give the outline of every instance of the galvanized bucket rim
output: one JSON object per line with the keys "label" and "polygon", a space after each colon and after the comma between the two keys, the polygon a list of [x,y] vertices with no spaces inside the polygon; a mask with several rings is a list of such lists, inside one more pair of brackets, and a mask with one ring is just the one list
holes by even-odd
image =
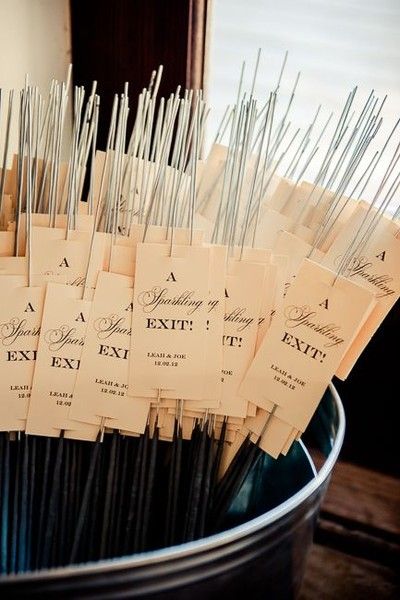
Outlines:
{"label": "galvanized bucket rim", "polygon": [[6,581],[11,584],[13,580],[26,583],[37,580],[55,580],[69,577],[104,574],[116,571],[148,566],[164,561],[178,560],[234,543],[251,535],[280,519],[298,507],[320,487],[329,476],[336,462],[343,442],[345,429],[345,416],[344,409],[336,388],[331,382],[329,386],[338,412],[338,429],[331,450],[322,467],[315,477],[299,491],[280,505],[245,523],[224,531],[199,540],[135,555],[103,560],[94,562],[19,574],[8,575],[0,577],[0,581]]}

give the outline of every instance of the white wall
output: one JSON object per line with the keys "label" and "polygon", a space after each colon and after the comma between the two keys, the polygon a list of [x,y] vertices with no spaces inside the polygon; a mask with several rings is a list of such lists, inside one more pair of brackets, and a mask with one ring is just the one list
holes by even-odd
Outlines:
{"label": "white wall", "polygon": [[[9,88],[20,89],[24,84],[25,74],[28,74],[31,83],[39,86],[41,93],[46,96],[51,79],[65,80],[68,66],[71,61],[69,0],[0,0],[0,86],[3,92],[1,123],[3,134],[6,109],[6,100]],[[17,138],[17,120],[13,119],[12,146],[14,150]],[[17,113],[17,103],[14,109],[15,116]],[[0,144],[1,157],[2,161],[2,148]]]}
{"label": "white wall", "polygon": [[[289,50],[289,57],[281,88],[282,106],[286,103],[297,72],[302,71],[291,119],[296,127],[308,125],[320,102],[323,108],[319,121],[320,125],[332,110],[337,119],[348,93],[354,85],[359,84],[357,107],[365,99],[373,87],[381,99],[387,93],[388,97],[384,111],[384,123],[375,147],[379,149],[400,114],[400,0],[213,0],[212,36],[209,66],[210,75],[208,100],[212,109],[209,122],[209,138],[210,140],[227,104],[234,102],[242,60],[247,62],[247,85],[249,90],[252,72],[258,48],[263,48],[256,90],[259,101],[265,101],[276,80],[285,51]],[[384,165],[375,178],[376,185]],[[394,143],[399,143],[398,134]]]}

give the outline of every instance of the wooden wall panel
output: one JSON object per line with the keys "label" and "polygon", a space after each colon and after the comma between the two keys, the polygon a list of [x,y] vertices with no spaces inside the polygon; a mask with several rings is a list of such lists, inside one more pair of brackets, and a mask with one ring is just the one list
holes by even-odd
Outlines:
{"label": "wooden wall panel", "polygon": [[164,71],[160,89],[160,98],[174,91],[178,85],[200,87],[203,82],[203,72],[207,0],[117,0],[71,0],[72,51],[74,67],[74,84],[83,85],[89,90],[93,79],[98,80],[98,89],[101,96],[101,117],[99,135],[99,146],[104,147],[108,122],[114,93],[122,91],[125,80],[129,82],[131,103],[131,124],[134,114],[136,98],[143,87],[147,86],[152,70],[163,64]]}

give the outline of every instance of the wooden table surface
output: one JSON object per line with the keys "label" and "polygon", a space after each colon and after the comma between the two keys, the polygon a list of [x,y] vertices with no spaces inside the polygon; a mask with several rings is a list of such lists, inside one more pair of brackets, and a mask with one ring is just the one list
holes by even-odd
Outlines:
{"label": "wooden table surface", "polygon": [[400,480],[343,462],[337,464],[323,505],[313,547],[308,558],[307,568],[300,598],[302,600],[398,600],[400,596],[399,578],[400,568]]}

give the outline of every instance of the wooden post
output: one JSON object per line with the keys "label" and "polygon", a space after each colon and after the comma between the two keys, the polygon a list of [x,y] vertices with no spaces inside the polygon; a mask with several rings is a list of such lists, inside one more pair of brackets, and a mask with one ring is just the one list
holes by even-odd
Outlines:
{"label": "wooden post", "polygon": [[71,14],[73,68],[74,84],[90,88],[92,80],[98,80],[98,92],[101,97],[99,135],[99,146],[104,148],[114,92],[123,92],[124,81],[129,81],[129,95],[131,100],[130,127],[134,117],[136,99],[142,88],[147,86],[152,70],[163,64],[164,70],[159,96],[165,96],[174,91],[178,85],[198,88],[203,87],[206,51],[207,26],[209,14],[209,0],[77,0],[70,0]]}

